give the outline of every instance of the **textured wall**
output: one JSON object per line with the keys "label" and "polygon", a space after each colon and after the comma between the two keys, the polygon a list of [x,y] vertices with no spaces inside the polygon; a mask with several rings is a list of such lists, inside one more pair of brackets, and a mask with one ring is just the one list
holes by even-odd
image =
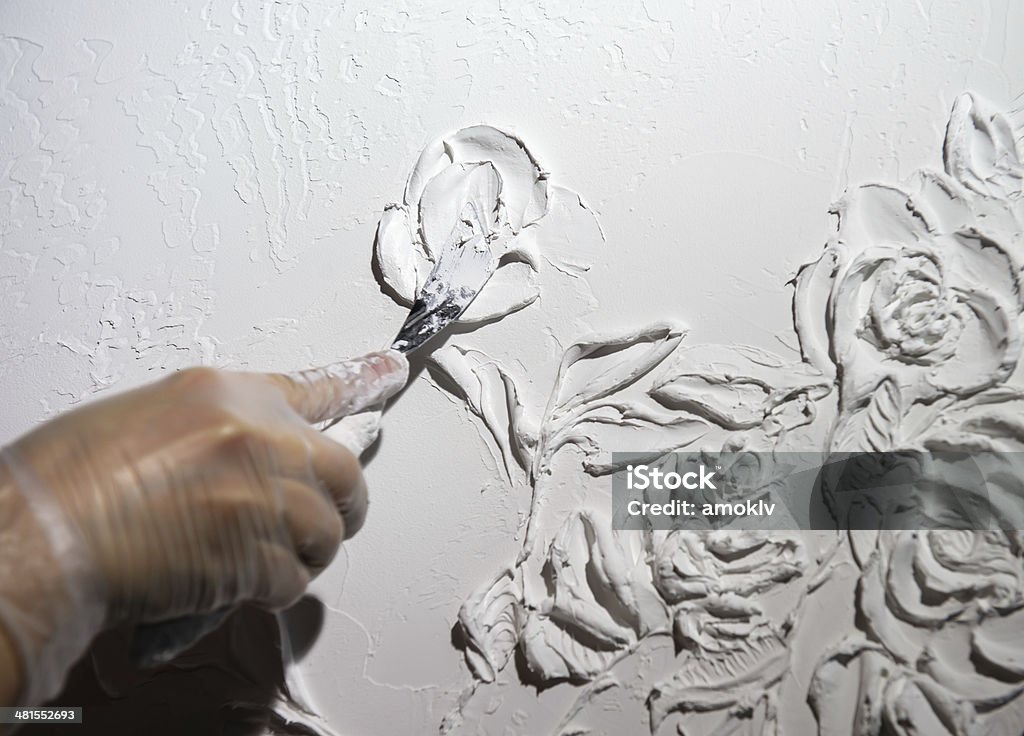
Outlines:
{"label": "textured wall", "polygon": [[1014,2],[784,3],[485,3],[177,2],[68,3],[7,0],[0,12],[0,442],[102,391],[126,388],[188,364],[292,370],[382,346],[396,330],[429,251],[417,235],[425,217],[443,223],[446,201],[430,183],[486,159],[501,178],[504,262],[471,324],[459,328],[385,417],[383,439],[367,469],[373,502],[370,521],[315,584],[320,635],[287,674],[292,698],[278,697],[272,622],[236,620],[211,651],[156,676],[100,675],[87,691],[90,704],[118,694],[100,713],[175,725],[204,694],[223,719],[301,720],[324,733],[580,733],[709,732],[722,723],[757,734],[776,721],[783,733],[917,728],[921,732],[1021,733],[1023,669],[1013,614],[1024,605],[1021,540],[1015,536],[608,536],[609,482],[599,474],[608,452],[642,445],[809,450],[914,447],[941,440],[1015,446],[1017,418],[1022,210],[1019,98],[1024,82],[1024,6]]}

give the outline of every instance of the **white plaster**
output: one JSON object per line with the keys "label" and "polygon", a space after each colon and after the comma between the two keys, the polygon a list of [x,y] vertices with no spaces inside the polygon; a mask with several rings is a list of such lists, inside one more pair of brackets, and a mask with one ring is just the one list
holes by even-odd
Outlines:
{"label": "white plaster", "polygon": [[[1019,369],[1024,217],[1021,158],[1024,12],[1018,3],[892,2],[866,9],[703,2],[448,4],[278,2],[93,4],[8,0],[0,11],[0,442],[82,401],[191,364],[292,371],[379,349],[394,335],[466,202],[476,202],[498,265],[478,301],[388,410],[367,474],[372,502],[367,524],[311,588],[324,605],[321,634],[283,675],[268,632],[230,621],[222,646],[148,680],[101,671],[121,722],[152,716],[154,684],[197,669],[288,687],[256,695],[231,680],[238,713],[296,720],[324,733],[700,733],[733,726],[750,733],[1020,732],[1024,717],[1020,613],[1024,600],[1023,540],[1016,534],[613,535],[607,532],[609,452],[621,445],[794,450],[883,449],[951,444],[1020,450],[1024,388]],[[167,712],[188,708],[188,688],[157,696]],[[368,414],[351,441],[376,436],[379,415]]]}

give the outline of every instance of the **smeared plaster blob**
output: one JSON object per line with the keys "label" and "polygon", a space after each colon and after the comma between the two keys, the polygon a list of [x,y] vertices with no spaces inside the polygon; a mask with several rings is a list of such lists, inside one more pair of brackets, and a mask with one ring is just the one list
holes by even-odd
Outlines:
{"label": "smeared plaster blob", "polygon": [[410,242],[408,230],[408,213],[404,205],[390,204],[384,209],[378,225],[374,247],[374,258],[381,271],[385,285],[407,306],[411,305],[419,286],[426,278],[432,267],[432,263],[425,258],[417,258],[413,247]]}
{"label": "smeared plaster blob", "polygon": [[502,182],[501,200],[510,228],[516,232],[543,216],[547,210],[547,177],[521,139],[488,125],[478,125],[465,128],[436,140],[425,147],[407,183],[405,194],[405,203],[420,202],[431,181],[452,164],[467,162],[490,162],[495,168]]}
{"label": "smeared plaster blob", "polygon": [[468,204],[479,217],[481,234],[490,235],[498,229],[499,207],[502,181],[495,167],[489,162],[470,164],[454,164],[444,169],[430,180],[419,201],[419,233],[427,256],[431,261],[436,262],[451,231],[463,217]]}
{"label": "smeared plaster blob", "polygon": [[386,287],[402,303],[411,304],[438,257],[439,248],[469,204],[484,215],[489,244],[499,265],[489,282],[460,320],[471,323],[494,319],[527,306],[538,297],[536,257],[516,241],[523,229],[539,221],[548,211],[547,177],[520,140],[491,126],[473,126],[436,140],[424,149],[408,181],[403,203],[386,208],[378,225],[374,257]]}

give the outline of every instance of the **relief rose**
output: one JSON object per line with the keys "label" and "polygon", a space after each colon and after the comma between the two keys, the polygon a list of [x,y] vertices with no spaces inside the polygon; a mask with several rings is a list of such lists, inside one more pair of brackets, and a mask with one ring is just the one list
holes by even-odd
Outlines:
{"label": "relief rose", "polygon": [[[788,536],[746,531],[726,530],[710,532],[674,531],[665,536],[655,550],[652,563],[655,586],[667,602],[674,607],[673,635],[680,655],[672,676],[654,685],[648,699],[651,734],[657,732],[669,715],[718,712],[727,720],[760,707],[774,713],[777,686],[789,668],[788,626],[784,621],[789,612],[774,616],[766,603],[779,593],[792,594],[811,564],[807,550],[799,533]],[[689,731],[680,725],[680,733]]]}
{"label": "relief rose", "polygon": [[839,228],[819,260],[802,268],[796,280],[795,321],[804,357],[825,373],[839,378],[841,410],[850,411],[861,405],[883,381],[892,380],[906,403],[931,401],[944,394],[967,396],[1003,382],[1015,367],[1021,349],[1016,318],[1021,308],[1020,283],[1012,260],[1001,244],[972,231],[943,232],[937,224],[942,218],[928,209],[928,191],[922,186],[914,196],[894,187],[868,184],[852,192],[838,205]]}
{"label": "relief rose", "polygon": [[900,531],[880,533],[864,567],[857,598],[866,638],[851,637],[822,658],[812,683],[810,699],[825,733],[859,723],[901,734],[924,733],[1009,733],[1018,728],[1024,707],[1024,644],[1019,636],[1024,623],[1024,563],[1020,532]]}

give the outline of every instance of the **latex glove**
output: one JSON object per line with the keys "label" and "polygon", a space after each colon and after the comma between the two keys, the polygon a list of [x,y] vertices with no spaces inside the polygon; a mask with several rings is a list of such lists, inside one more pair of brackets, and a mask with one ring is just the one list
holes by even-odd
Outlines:
{"label": "latex glove", "polygon": [[103,627],[127,621],[152,621],[213,610],[249,599],[274,609],[290,605],[333,557],[342,539],[356,533],[365,518],[368,496],[357,457],[311,427],[311,423],[354,412],[387,399],[406,383],[409,364],[399,352],[387,351],[296,374],[267,374],[188,369],[158,382],[76,409],[40,427],[0,452],[0,623],[20,656],[25,678],[18,702],[35,705],[58,693],[67,671]]}

